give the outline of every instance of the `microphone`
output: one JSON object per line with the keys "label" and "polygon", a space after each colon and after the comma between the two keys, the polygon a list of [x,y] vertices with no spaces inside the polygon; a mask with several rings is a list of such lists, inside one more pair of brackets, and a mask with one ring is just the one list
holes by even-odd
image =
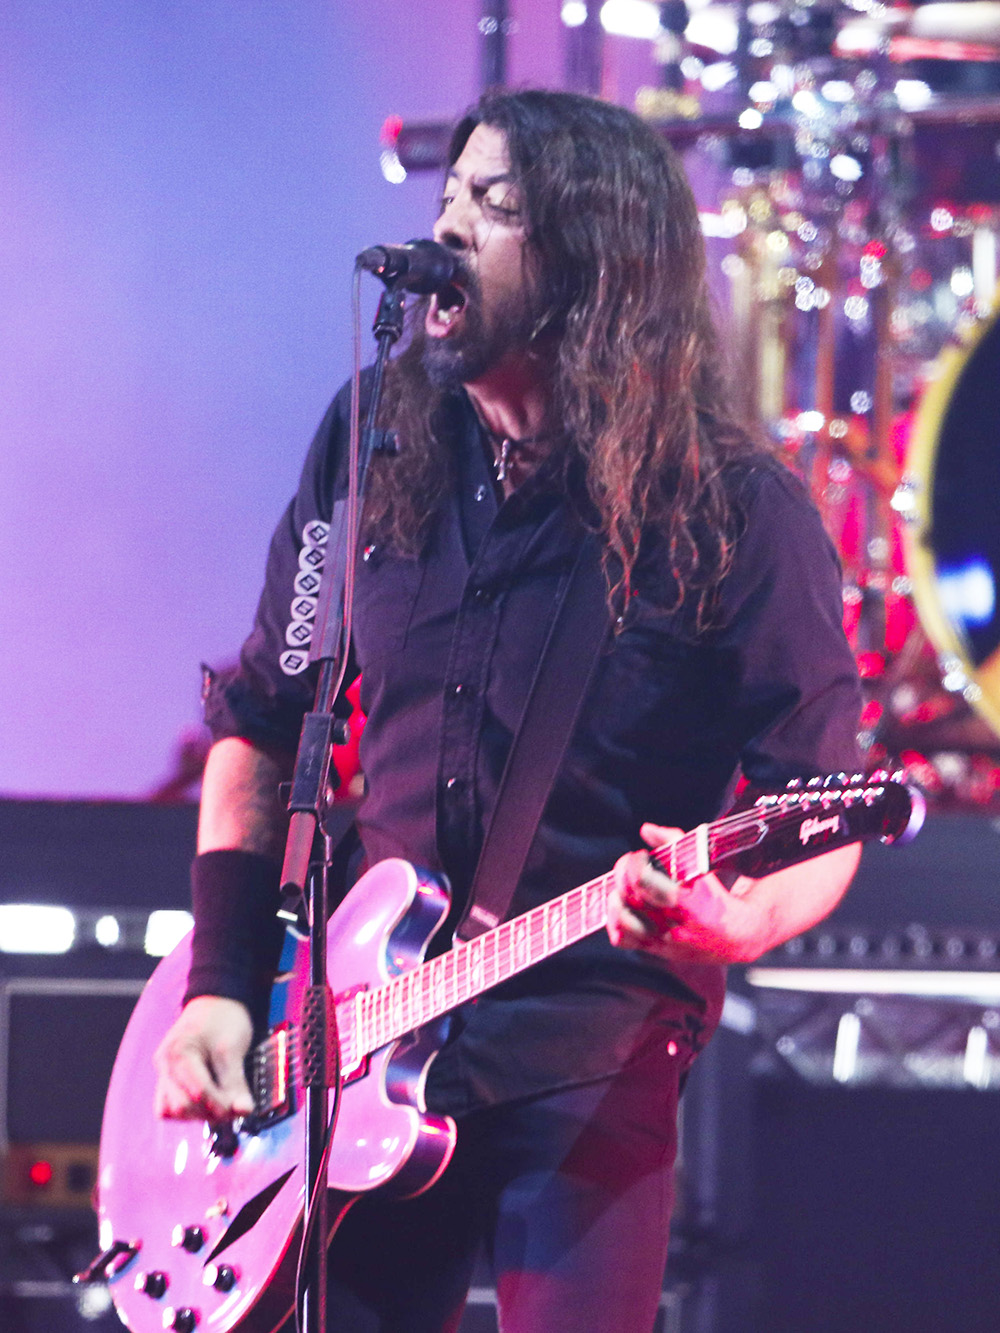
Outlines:
{"label": "microphone", "polygon": [[427,294],[439,291],[453,281],[458,268],[458,260],[447,248],[429,239],[415,239],[401,245],[375,245],[361,252],[356,259],[356,268],[373,273],[388,285],[392,284],[419,294]]}

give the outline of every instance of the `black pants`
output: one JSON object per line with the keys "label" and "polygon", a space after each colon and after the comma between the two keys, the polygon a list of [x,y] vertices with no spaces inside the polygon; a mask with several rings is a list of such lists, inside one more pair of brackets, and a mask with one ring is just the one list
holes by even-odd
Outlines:
{"label": "black pants", "polygon": [[472,1113],[460,1120],[457,1152],[441,1179],[425,1195],[395,1202],[376,1192],[356,1202],[336,1233],[330,1251],[329,1333],[448,1333],[458,1327],[477,1255],[483,1249],[494,1273],[502,1333],[648,1333],[654,1326],[665,1265],[676,1146],[676,1115],[682,1057],[655,1056],[610,1079]]}

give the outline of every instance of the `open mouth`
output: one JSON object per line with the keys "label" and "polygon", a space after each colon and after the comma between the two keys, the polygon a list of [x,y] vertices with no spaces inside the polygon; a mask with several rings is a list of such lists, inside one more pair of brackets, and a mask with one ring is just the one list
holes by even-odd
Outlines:
{"label": "open mouth", "polygon": [[467,299],[465,292],[455,284],[448,284],[433,296],[428,315],[428,322],[442,331],[448,329],[465,307]]}

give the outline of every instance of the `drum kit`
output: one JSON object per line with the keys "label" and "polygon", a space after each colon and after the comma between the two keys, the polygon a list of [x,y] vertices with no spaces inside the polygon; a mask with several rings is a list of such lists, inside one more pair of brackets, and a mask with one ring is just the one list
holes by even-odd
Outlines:
{"label": "drum kit", "polygon": [[[844,567],[844,621],[867,691],[862,733],[873,765],[902,759],[939,803],[1000,811],[1000,4],[1000,0],[936,0],[915,7],[864,0],[685,0],[666,0],[654,52],[662,71],[659,86],[639,89],[635,109],[686,155],[692,178],[707,177],[714,212],[703,214],[707,233],[723,239],[720,279],[729,313],[727,337],[746,408],[769,429],[786,460],[807,481]],[[444,164],[447,126],[391,121],[383,135],[383,170],[427,169]]]}
{"label": "drum kit", "polygon": [[876,762],[901,757],[941,804],[1000,809],[1000,190],[1000,0],[969,0],[893,9],[868,0],[825,10],[801,0],[736,6],[707,5],[687,36],[727,30],[706,21],[724,8],[737,44],[729,52],[703,45],[680,64],[691,74],[729,57],[738,88],[736,113],[712,112],[704,97],[685,125],[656,115],[658,94],[647,95],[654,117],[680,145],[695,144],[725,168],[715,230],[730,241],[721,266],[728,288],[737,376],[787,460],[808,483],[844,565],[844,622],[866,687],[864,738]]}

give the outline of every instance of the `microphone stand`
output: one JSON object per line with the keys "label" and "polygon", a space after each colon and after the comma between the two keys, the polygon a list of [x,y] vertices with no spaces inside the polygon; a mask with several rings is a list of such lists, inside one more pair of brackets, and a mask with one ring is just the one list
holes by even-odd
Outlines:
{"label": "microphone stand", "polygon": [[[290,821],[282,872],[282,916],[294,920],[303,897],[308,904],[310,976],[304,999],[300,1045],[306,1106],[305,1163],[306,1194],[303,1221],[304,1333],[326,1333],[327,1244],[329,1223],[328,1190],[325,1176],[329,1141],[328,1127],[334,1126],[341,1090],[339,1051],[334,999],[327,977],[327,919],[329,907],[329,868],[333,845],[325,824],[330,792],[332,745],[346,740],[346,725],[332,715],[342,662],[349,647],[343,635],[348,543],[357,539],[350,529],[346,502],[334,504],[327,544],[328,577],[324,578],[310,655],[321,666],[313,710],[304,717],[288,802]],[[390,282],[381,296],[373,327],[378,346],[370,400],[359,445],[357,493],[360,513],[368,467],[375,446],[376,426],[389,352],[403,331],[404,289],[400,283]],[[323,835],[323,859],[313,864],[312,854],[317,832]]]}

